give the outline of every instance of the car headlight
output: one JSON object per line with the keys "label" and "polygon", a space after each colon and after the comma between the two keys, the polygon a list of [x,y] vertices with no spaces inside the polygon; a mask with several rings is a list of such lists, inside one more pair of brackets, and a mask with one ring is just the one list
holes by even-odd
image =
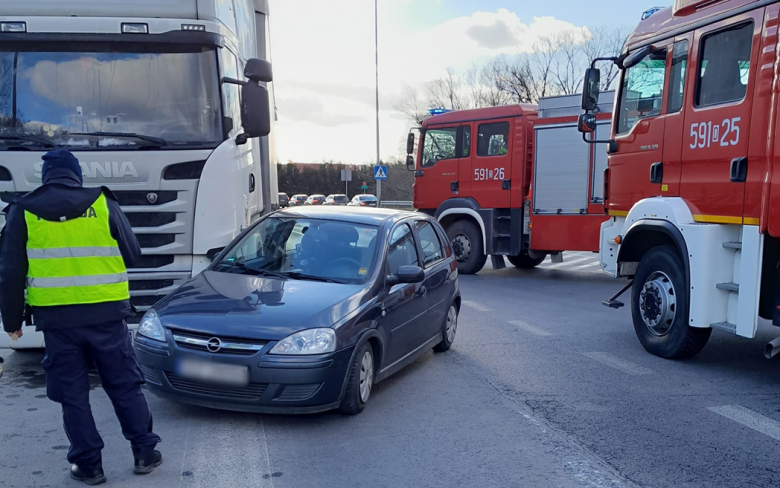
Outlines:
{"label": "car headlight", "polygon": [[295,333],[278,342],[271,350],[269,354],[292,355],[310,355],[334,352],[336,348],[336,335],[334,330],[329,328],[316,328]]}
{"label": "car headlight", "polygon": [[154,309],[149,309],[143,317],[138,326],[137,333],[147,338],[158,341],[166,342],[165,333],[158,315]]}

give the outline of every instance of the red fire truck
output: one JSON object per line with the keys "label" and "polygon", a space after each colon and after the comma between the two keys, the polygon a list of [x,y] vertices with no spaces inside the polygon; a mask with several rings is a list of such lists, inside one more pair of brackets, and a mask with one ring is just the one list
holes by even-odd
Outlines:
{"label": "red fire truck", "polygon": [[[516,105],[451,112],[433,116],[409,134],[407,166],[415,171],[414,202],[416,208],[437,218],[450,236],[461,274],[471,274],[482,270],[488,256],[492,256],[494,268],[505,267],[504,256],[516,267],[529,268],[537,266],[551,253],[555,262],[563,259],[562,251],[599,251],[599,227],[606,219],[603,204],[603,173],[607,163],[605,146],[587,144],[578,130],[581,96],[545,98],[538,105]],[[596,137],[608,134],[614,93],[603,93],[599,97],[595,118]],[[412,156],[417,139],[416,132],[420,133],[416,159]]]}
{"label": "red fire truck", "polygon": [[[610,217],[600,228],[600,256],[602,268],[614,276],[632,279],[630,303],[635,331],[647,352],[666,358],[692,357],[706,345],[713,328],[754,339],[759,316],[780,325],[778,274],[780,254],[780,178],[774,178],[774,167],[780,168],[780,145],[776,144],[780,119],[780,69],[778,43],[780,2],[776,0],[677,0],[673,7],[648,13],[627,41],[623,54],[613,60],[621,71],[610,138],[601,140],[609,149],[604,205]],[[598,118],[591,111],[597,107],[599,71],[593,68],[587,71],[580,124],[585,139],[597,129]],[[767,345],[767,357],[777,354],[780,338]],[[618,294],[604,304],[619,308]]]}

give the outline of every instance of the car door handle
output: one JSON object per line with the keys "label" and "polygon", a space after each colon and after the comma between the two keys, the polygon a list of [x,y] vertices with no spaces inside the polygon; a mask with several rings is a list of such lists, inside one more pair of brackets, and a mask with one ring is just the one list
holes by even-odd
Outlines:
{"label": "car door handle", "polygon": [[663,180],[663,162],[656,162],[651,165],[650,170],[650,182],[654,184],[661,184]]}
{"label": "car door handle", "polygon": [[742,157],[740,158],[736,158],[731,161],[730,172],[730,181],[737,183],[742,183],[746,182],[748,167],[748,157]]}
{"label": "car door handle", "polygon": [[421,286],[421,288],[416,292],[416,296],[421,297],[425,297],[427,294],[427,289],[425,286]]}

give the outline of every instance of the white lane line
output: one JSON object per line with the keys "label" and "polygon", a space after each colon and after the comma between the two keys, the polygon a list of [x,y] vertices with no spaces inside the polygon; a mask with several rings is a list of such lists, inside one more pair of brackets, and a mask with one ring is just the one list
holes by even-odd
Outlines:
{"label": "white lane line", "polygon": [[654,374],[654,371],[605,352],[588,352],[582,354],[589,358],[633,376]]}
{"label": "white lane line", "polygon": [[469,300],[466,300],[462,302],[462,304],[468,307],[481,312],[488,312],[492,310],[486,307],[485,307],[477,302]]}
{"label": "white lane line", "polygon": [[570,265],[582,262],[592,258],[586,257],[582,258],[575,259],[573,260],[565,261],[561,263],[555,263],[547,266],[543,264],[539,268],[550,269],[561,267],[566,267]]}
{"label": "white lane line", "polygon": [[778,422],[739,405],[727,405],[716,407],[708,407],[708,410],[718,414],[774,439],[780,441],[780,422]]}
{"label": "white lane line", "polygon": [[516,320],[514,321],[509,321],[508,323],[514,326],[518,327],[518,329],[535,335],[543,337],[552,336],[553,334],[543,329],[532,326],[522,321]]}
{"label": "white lane line", "polygon": [[597,262],[590,263],[583,265],[577,266],[571,269],[583,269],[593,267],[600,267],[600,263],[599,261],[595,261]]}

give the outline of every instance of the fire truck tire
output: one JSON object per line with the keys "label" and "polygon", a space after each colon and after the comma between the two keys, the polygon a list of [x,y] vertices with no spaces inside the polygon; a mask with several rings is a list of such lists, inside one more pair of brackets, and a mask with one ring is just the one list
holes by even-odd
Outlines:
{"label": "fire truck tire", "polygon": [[651,354],[668,359],[684,359],[693,357],[701,351],[708,342],[712,329],[696,328],[688,326],[689,314],[689,294],[683,272],[684,264],[676,247],[668,245],[653,248],[647,252],[641,260],[634,277],[632,293],[632,314],[635,331],[643,347]]}
{"label": "fire truck tire", "polygon": [[457,261],[458,272],[466,275],[475,274],[483,268],[487,260],[487,257],[484,252],[483,238],[480,228],[473,222],[466,220],[459,220],[446,227],[446,231],[454,251]]}
{"label": "fire truck tire", "polygon": [[514,266],[521,269],[529,269],[534,268],[542,263],[547,258],[546,253],[534,258],[530,257],[528,251],[522,251],[520,255],[514,256],[507,256],[508,261]]}

